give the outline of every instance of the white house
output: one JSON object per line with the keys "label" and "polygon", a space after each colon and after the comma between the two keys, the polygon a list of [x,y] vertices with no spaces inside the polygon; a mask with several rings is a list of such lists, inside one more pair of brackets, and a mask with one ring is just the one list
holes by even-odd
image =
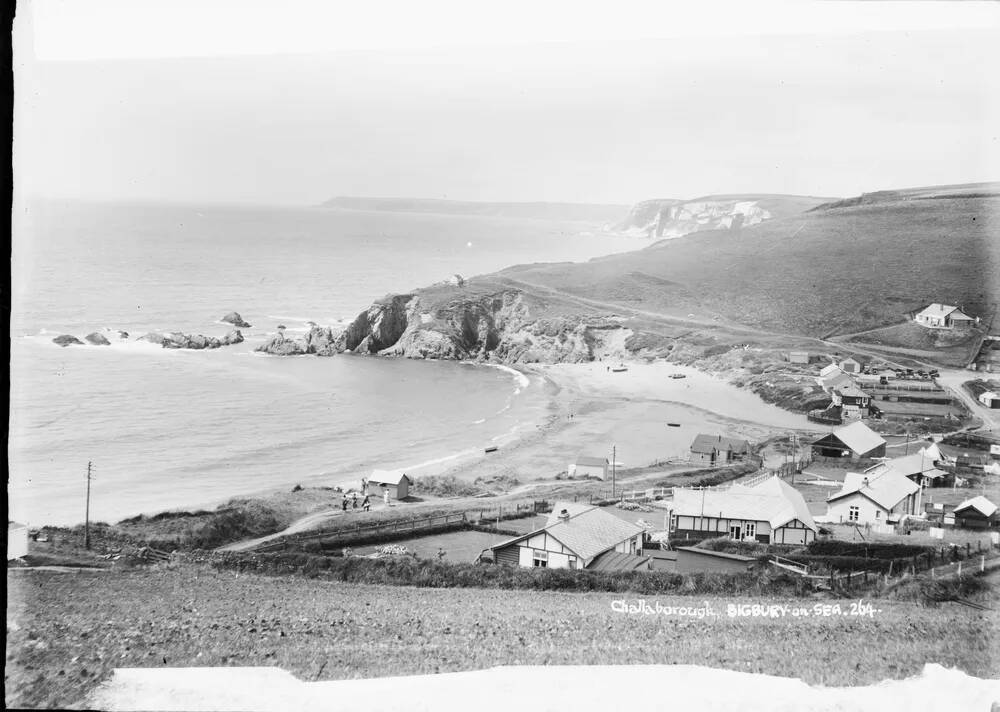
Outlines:
{"label": "white house", "polygon": [[597,457],[580,455],[576,460],[572,468],[573,474],[579,477],[589,476],[596,477],[602,480],[607,479],[609,464],[607,457]]}
{"label": "white house", "polygon": [[642,556],[643,528],[596,507],[557,502],[546,526],[489,548],[496,563],[532,567],[602,570],[631,570],[647,567],[648,559]]}
{"label": "white house", "polygon": [[726,536],[738,540],[751,540],[767,543],[807,544],[815,539],[818,529],[801,494],[778,477],[773,477],[751,487],[737,484],[723,490],[673,488],[673,502],[669,505],[671,536],[702,539]]}
{"label": "white house", "polygon": [[[865,470],[863,474],[871,479],[891,470],[924,487],[932,487],[942,483],[947,476],[946,472],[936,467],[934,458],[924,449],[916,453],[886,460]],[[937,445],[932,445],[935,449]]]}
{"label": "white house", "polygon": [[841,490],[828,499],[827,521],[860,524],[881,524],[899,520],[903,515],[918,514],[920,486],[892,468],[886,468],[876,473],[847,473]]}
{"label": "white house", "polygon": [[978,318],[967,315],[957,306],[934,303],[919,312],[914,316],[914,320],[917,324],[929,328],[963,329],[969,328],[979,322]]}

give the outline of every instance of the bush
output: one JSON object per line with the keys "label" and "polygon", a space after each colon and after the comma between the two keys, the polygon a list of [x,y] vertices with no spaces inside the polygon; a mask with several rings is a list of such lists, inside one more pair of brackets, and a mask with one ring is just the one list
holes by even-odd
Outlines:
{"label": "bush", "polygon": [[482,492],[482,488],[452,475],[430,475],[416,478],[414,482],[414,490],[420,494],[430,494],[443,497],[476,495]]}
{"label": "bush", "polygon": [[943,602],[991,593],[992,587],[989,581],[981,577],[972,575],[967,575],[948,579],[931,579],[922,577],[905,582],[895,589],[894,596],[903,600],[917,601],[927,606],[936,606]]}
{"label": "bush", "polygon": [[706,539],[697,544],[698,548],[706,549],[712,551],[748,556],[760,556],[767,553],[768,547],[758,542],[744,541],[738,541],[724,536],[710,539]]}

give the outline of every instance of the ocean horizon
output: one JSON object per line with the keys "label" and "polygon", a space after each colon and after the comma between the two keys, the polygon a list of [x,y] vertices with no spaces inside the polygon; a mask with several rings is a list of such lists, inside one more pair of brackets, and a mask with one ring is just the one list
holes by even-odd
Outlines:
{"label": "ocean horizon", "polygon": [[[291,334],[307,332],[310,322],[328,326],[345,325],[374,300],[460,275],[468,277],[524,262],[575,261],[634,248],[642,243],[572,222],[492,217],[347,211],[312,208],[42,201],[30,204],[15,228],[13,289],[9,460],[9,518],[33,525],[79,523],[84,517],[87,464],[93,462],[91,520],[114,521],[141,513],[212,506],[233,498],[301,484],[329,485],[357,483],[373,469],[404,468],[415,472],[516,438],[545,419],[550,404],[542,378],[507,369],[457,362],[422,362],[344,355],[329,358],[266,356],[252,350],[283,326]],[[220,337],[232,328],[219,319],[234,310],[250,323],[244,343],[209,351],[168,350],[136,339],[144,333],[176,331]],[[81,338],[95,331],[106,335],[112,345],[58,347],[51,339],[65,333]]]}

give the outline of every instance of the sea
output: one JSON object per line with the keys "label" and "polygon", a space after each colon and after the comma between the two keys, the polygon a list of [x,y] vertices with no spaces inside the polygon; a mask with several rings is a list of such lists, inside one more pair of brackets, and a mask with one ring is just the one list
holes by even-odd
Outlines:
{"label": "sea", "polygon": [[[417,476],[537,428],[550,412],[550,395],[541,377],[506,368],[462,363],[343,355],[278,357],[253,352],[282,325],[288,335],[306,333],[309,323],[344,326],[375,299],[462,275],[468,277],[527,262],[576,261],[637,248],[644,243],[583,223],[517,218],[355,211],[294,207],[35,201],[16,209],[13,229],[8,518],[34,526],[83,522],[90,468],[90,520],[112,522],[141,513],[215,506],[235,497],[309,485],[358,484],[371,470],[401,468]],[[166,350],[136,338],[146,333],[172,331],[221,336],[231,329],[220,318],[235,310],[252,325],[243,344],[208,351]],[[82,338],[95,331],[106,335],[111,346],[57,346],[51,339],[64,333]]]}

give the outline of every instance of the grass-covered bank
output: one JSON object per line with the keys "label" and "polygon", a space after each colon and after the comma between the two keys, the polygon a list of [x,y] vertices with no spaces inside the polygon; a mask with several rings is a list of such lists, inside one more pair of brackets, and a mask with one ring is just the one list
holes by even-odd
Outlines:
{"label": "grass-covered bank", "polygon": [[[80,575],[27,571],[8,572],[8,653],[5,680],[8,707],[82,707],[87,693],[116,667],[251,665],[278,666],[305,680],[359,678],[479,669],[502,664],[691,664],[801,678],[810,684],[859,685],[917,674],[928,661],[955,667],[982,678],[994,675],[999,662],[994,642],[999,634],[997,615],[947,603],[933,609],[907,602],[875,601],[879,612],[870,617],[822,616],[803,618],[727,617],[728,604],[769,603],[805,606],[839,603],[846,611],[851,602],[788,597],[643,595],[612,593],[571,593],[469,588],[426,588],[353,584],[300,577],[275,577],[191,564],[174,564]],[[666,606],[702,607],[704,599],[724,615],[710,618],[615,613],[611,602],[639,598]]]}

